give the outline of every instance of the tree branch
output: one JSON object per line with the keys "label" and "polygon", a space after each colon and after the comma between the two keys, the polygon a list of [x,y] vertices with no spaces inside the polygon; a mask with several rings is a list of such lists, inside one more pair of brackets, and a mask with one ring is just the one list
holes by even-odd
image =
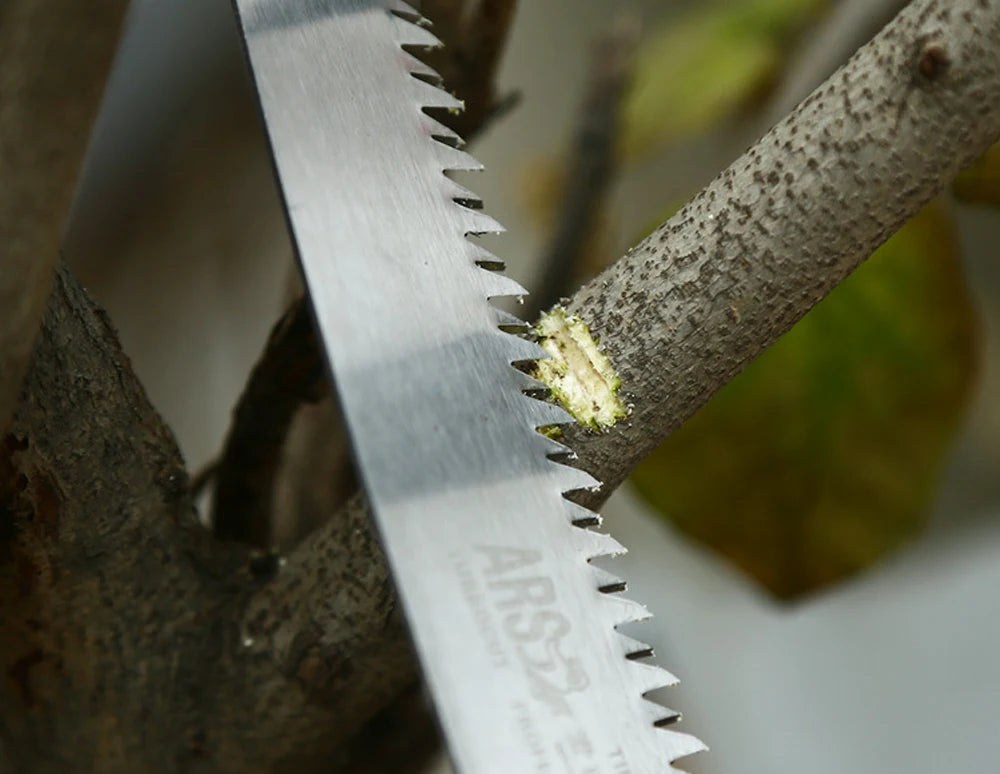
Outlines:
{"label": "tree branch", "polygon": [[79,169],[116,46],[128,0],[100,0],[83,4],[75,0],[4,0],[0,5],[0,181],[0,329],[0,430],[8,425],[48,296],[58,252],[61,225],[69,207]]}
{"label": "tree branch", "polygon": [[0,452],[0,674],[0,773],[60,774],[81,769],[110,774],[167,771],[255,774],[324,771],[348,737],[414,678],[414,667],[378,547],[359,506],[345,511],[290,560],[284,571],[251,562],[244,549],[213,540],[197,521],[177,445],[141,389],[105,316],[94,306],[65,269],[59,271],[19,406]]}
{"label": "tree branch", "polygon": [[567,311],[580,315],[599,339],[623,382],[623,395],[634,408],[631,416],[603,435],[575,426],[567,428],[566,443],[578,453],[581,465],[607,484],[602,493],[587,500],[594,506],[615,489],[643,458],[751,360],[786,331],[1000,135],[1000,3],[983,0],[916,0],[796,109],[666,223],[574,296]]}

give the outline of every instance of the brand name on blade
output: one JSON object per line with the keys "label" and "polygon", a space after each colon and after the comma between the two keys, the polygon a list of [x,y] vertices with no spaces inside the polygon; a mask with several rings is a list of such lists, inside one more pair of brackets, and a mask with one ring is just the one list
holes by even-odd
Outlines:
{"label": "brand name on blade", "polygon": [[[568,697],[587,689],[592,684],[581,662],[570,650],[571,621],[560,609],[555,583],[544,571],[545,567],[542,552],[516,547],[493,545],[476,545],[463,554],[456,552],[451,556],[461,592],[478,627],[491,661],[497,669],[513,669],[525,675],[533,705],[518,700],[510,707],[526,745],[534,760],[532,771],[543,773],[558,771],[574,774],[633,774],[620,748],[598,751],[574,714]],[[546,724],[544,715],[556,721],[556,725]]]}
{"label": "brand name on blade", "polygon": [[554,716],[565,717],[572,714],[565,696],[585,690],[590,682],[579,660],[564,652],[564,641],[571,631],[571,623],[557,607],[555,584],[550,578],[538,572],[542,565],[542,553],[533,550],[510,547],[480,545],[474,549],[481,560],[480,567],[490,605],[498,616],[498,623],[504,637],[510,644],[530,683],[532,696],[546,705]]}

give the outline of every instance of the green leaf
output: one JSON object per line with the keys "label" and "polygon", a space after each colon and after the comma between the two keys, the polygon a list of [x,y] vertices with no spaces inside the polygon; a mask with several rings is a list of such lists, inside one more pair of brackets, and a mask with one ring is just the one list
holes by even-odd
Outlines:
{"label": "green leaf", "polygon": [[967,401],[974,372],[976,322],[962,274],[954,225],[940,206],[931,204],[653,453],[633,474],[632,483],[646,501],[684,531],[720,552],[781,598],[789,598],[817,589],[867,567],[921,528],[943,459]]}
{"label": "green leaf", "polygon": [[787,50],[789,40],[816,11],[827,5],[826,0],[742,0],[738,2],[697,4],[681,18],[670,21],[651,32],[644,41],[638,53],[632,87],[623,107],[622,151],[626,159],[636,159],[708,128],[750,102],[774,77]]}
{"label": "green leaf", "polygon": [[953,182],[952,189],[957,198],[964,202],[972,204],[985,204],[995,206],[1000,206],[1000,142],[990,147],[986,153],[963,170]]}

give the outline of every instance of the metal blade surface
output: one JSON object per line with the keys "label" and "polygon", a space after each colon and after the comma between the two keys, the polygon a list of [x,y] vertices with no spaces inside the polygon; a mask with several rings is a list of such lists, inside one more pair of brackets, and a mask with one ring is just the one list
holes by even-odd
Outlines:
{"label": "metal blade surface", "polygon": [[237,6],[290,224],[358,463],[419,656],[456,768],[465,774],[536,772],[643,774],[670,770],[672,760],[704,748],[688,734],[654,728],[653,708],[641,694],[674,681],[670,675],[627,657],[636,648],[613,627],[642,616],[642,610],[609,593],[608,575],[589,565],[590,558],[622,550],[612,539],[571,525],[581,514],[561,493],[580,484],[581,474],[549,460],[548,455],[564,449],[534,430],[553,421],[553,408],[523,395],[525,378],[510,362],[545,356],[541,349],[498,328],[508,322],[486,299],[512,290],[511,282],[476,265],[485,252],[466,237],[496,226],[453,200],[470,196],[446,177],[443,170],[477,168],[472,158],[434,138],[454,137],[421,109],[455,104],[452,97],[412,75],[428,73],[402,46],[435,44],[430,32],[396,15],[408,9],[388,0],[237,0]]}

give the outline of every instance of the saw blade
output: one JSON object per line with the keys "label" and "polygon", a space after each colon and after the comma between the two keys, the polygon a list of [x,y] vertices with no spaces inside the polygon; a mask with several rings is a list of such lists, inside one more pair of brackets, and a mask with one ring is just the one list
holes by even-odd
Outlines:
{"label": "saw blade", "polygon": [[407,49],[440,45],[409,7],[389,0],[235,0],[289,221],[360,472],[454,765],[465,774],[532,772],[643,774],[670,770],[673,760],[704,748],[690,735],[655,727],[677,715],[644,699],[644,694],[675,681],[671,675],[642,661],[650,649],[617,633],[616,626],[645,617],[644,609],[617,596],[621,583],[590,564],[590,559],[624,550],[608,536],[573,525],[595,516],[564,499],[563,492],[597,484],[590,476],[549,459],[568,450],[537,432],[536,427],[571,421],[561,409],[527,396],[523,390],[540,387],[511,364],[546,356],[539,346],[499,329],[510,322],[487,299],[525,293],[516,283],[482,266],[496,261],[468,236],[501,230],[491,218],[466,206],[471,195],[448,178],[445,171],[479,169],[453,133],[424,112],[431,107],[461,108],[459,101],[430,83],[436,76]]}

